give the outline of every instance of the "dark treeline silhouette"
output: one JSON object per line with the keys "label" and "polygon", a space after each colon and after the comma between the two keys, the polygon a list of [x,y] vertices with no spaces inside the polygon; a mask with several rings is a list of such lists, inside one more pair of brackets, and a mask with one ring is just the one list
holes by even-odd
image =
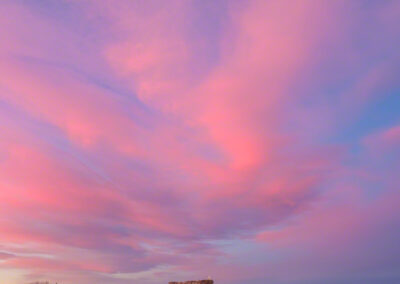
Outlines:
{"label": "dark treeline silhouette", "polygon": [[178,282],[169,282],[169,284],[214,284],[214,281],[212,280],[200,280],[196,281],[192,281]]}

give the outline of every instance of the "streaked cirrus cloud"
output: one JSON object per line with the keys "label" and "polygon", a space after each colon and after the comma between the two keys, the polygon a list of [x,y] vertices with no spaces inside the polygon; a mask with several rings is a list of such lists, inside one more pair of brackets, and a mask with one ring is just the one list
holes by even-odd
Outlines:
{"label": "streaked cirrus cloud", "polygon": [[172,279],[205,278],[210,275],[219,283],[395,283],[399,281],[400,253],[396,245],[399,238],[399,164],[400,122],[399,82],[400,68],[400,4],[396,1],[117,1],[6,1],[0,4],[0,243],[0,279],[15,284],[44,279],[66,283],[164,283]]}

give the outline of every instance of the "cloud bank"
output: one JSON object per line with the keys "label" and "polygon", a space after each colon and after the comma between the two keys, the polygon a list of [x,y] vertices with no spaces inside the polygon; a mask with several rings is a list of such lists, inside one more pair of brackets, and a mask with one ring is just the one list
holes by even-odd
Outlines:
{"label": "cloud bank", "polygon": [[45,279],[68,284],[111,283],[162,283],[176,279],[213,277],[219,283],[396,283],[400,281],[399,220],[400,120],[399,82],[400,68],[400,4],[396,1],[129,1],[6,1],[0,4],[0,254],[0,279],[13,284]]}

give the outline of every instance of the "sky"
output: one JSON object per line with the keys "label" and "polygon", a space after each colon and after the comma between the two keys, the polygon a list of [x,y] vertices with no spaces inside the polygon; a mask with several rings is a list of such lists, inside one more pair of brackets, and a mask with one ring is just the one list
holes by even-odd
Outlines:
{"label": "sky", "polygon": [[219,284],[393,284],[400,282],[400,0],[336,0],[193,0],[169,1],[113,0],[96,1],[6,0],[0,2],[0,283],[21,284],[46,280],[63,284],[156,284],[211,277]]}

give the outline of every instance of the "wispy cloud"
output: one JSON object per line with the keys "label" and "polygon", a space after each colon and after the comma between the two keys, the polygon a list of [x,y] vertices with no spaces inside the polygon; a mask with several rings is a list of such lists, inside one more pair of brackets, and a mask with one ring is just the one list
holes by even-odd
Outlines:
{"label": "wispy cloud", "polygon": [[62,1],[58,2],[8,1],[0,4],[0,162],[0,273],[12,284],[36,277],[67,283],[161,283],[173,279],[213,277],[220,283],[392,283],[400,280],[398,251],[396,247],[399,207],[398,189],[400,104],[396,104],[400,88],[399,83],[400,7],[396,1],[369,2],[329,1]]}

